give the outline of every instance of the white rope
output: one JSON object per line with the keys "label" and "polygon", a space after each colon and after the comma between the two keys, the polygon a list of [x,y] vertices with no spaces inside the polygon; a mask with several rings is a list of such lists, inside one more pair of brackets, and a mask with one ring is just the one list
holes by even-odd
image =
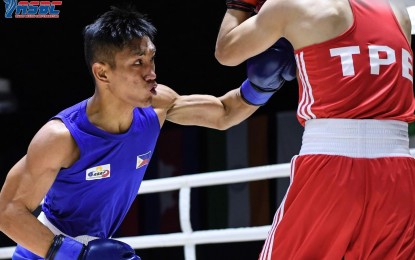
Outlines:
{"label": "white rope", "polygon": [[[246,168],[244,169],[212,172],[143,181],[140,190],[138,194],[154,193],[175,190],[180,190],[179,197],[179,204],[180,224],[183,232],[166,234],[116,238],[130,245],[135,249],[156,248],[165,247],[184,246],[186,260],[196,260],[195,245],[200,244],[210,244],[236,242],[242,242],[264,240],[271,226],[248,227],[198,231],[192,231],[190,219],[190,200],[191,188],[261,180],[274,178],[289,177],[290,169],[290,164],[279,164],[273,165]],[[0,248],[0,259],[6,259],[11,258],[16,246]],[[415,157],[415,149],[411,149],[411,154]]]}
{"label": "white rope", "polygon": [[142,194],[178,190],[183,187],[200,187],[217,185],[234,183],[268,179],[273,178],[288,177],[290,164],[286,163],[287,164],[282,164],[262,166],[234,170],[220,171],[173,177],[143,181],[138,194]]}
{"label": "white rope", "polygon": [[6,247],[0,248],[0,259],[10,259],[12,256],[15,250],[15,246],[11,246],[13,247]]}
{"label": "white rope", "polygon": [[[190,204],[191,196],[190,187],[184,187],[180,189],[179,198],[179,210],[180,222],[181,228],[184,234],[188,235],[192,234],[193,231],[191,226],[190,217]],[[196,260],[196,253],[195,244],[193,243],[188,243],[184,244],[185,248],[184,247],[185,259],[188,260]]]}
{"label": "white rope", "polygon": [[267,233],[271,226],[267,225],[268,226],[249,227],[233,228],[209,230],[195,231],[190,234],[180,233],[174,233],[158,235],[152,235],[118,238],[116,239],[129,244],[136,249],[172,247],[181,246],[189,244],[212,244],[232,242],[243,242],[265,240]]}
{"label": "white rope", "polygon": [[191,194],[190,189],[189,187],[185,187],[180,189],[179,198],[179,203],[180,221],[181,229],[182,229],[184,233],[192,233],[192,229],[190,221],[190,206]]}

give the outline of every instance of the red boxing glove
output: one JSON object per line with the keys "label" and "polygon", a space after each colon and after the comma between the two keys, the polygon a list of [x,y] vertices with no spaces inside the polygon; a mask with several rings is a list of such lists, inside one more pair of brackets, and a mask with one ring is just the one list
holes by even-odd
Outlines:
{"label": "red boxing glove", "polygon": [[252,13],[255,12],[255,11],[257,7],[258,1],[263,1],[261,0],[226,0],[226,5],[228,9],[234,9],[238,10]]}

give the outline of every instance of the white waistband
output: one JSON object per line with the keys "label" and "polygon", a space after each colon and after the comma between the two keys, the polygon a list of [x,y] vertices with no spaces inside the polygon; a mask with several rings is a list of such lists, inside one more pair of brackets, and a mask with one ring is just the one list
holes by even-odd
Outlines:
{"label": "white waistband", "polygon": [[55,235],[59,235],[61,234],[71,238],[86,245],[91,241],[95,239],[97,239],[97,237],[95,237],[87,235],[83,235],[75,237],[72,237],[62,232],[49,221],[45,215],[42,211],[38,217],[38,220],[41,222],[52,231]]}
{"label": "white waistband", "polygon": [[313,119],[306,121],[301,150],[299,155],[312,154],[320,154],[337,155],[360,158],[371,158],[399,156],[410,157],[408,131],[408,124],[402,121],[390,120],[356,119]]}

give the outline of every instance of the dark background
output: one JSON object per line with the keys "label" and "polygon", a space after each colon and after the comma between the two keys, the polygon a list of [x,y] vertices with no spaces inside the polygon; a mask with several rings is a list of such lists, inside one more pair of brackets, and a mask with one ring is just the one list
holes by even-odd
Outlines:
{"label": "dark background", "polygon": [[[91,23],[102,13],[108,10],[111,5],[120,5],[121,1],[89,1],[79,2],[64,0],[63,5],[57,8],[61,11],[59,19],[7,19],[3,17],[4,5],[0,4],[0,78],[10,79],[12,84],[12,92],[16,96],[19,107],[17,112],[1,115],[1,135],[0,146],[3,154],[0,159],[0,169],[2,173],[25,153],[25,149],[33,135],[45,121],[64,108],[92,95],[94,90],[93,82],[88,73],[84,60],[82,31],[85,25]],[[245,78],[245,63],[235,67],[226,67],[217,62],[214,55],[216,37],[225,9],[224,1],[219,0],[206,2],[184,1],[173,2],[162,0],[152,0],[150,1],[135,1],[134,4],[139,11],[147,14],[159,31],[154,42],[157,48],[156,65],[157,81],[169,86],[181,94],[205,93],[219,96],[238,86]],[[273,99],[266,106],[257,111],[257,114],[270,113],[281,110],[295,109],[297,100],[297,90],[296,81],[287,83]],[[165,128],[176,127],[167,123]]]}
{"label": "dark background", "polygon": [[[63,1],[63,5],[56,8],[60,11],[60,19],[4,19],[4,4],[0,4],[0,78],[10,79],[12,93],[17,101],[18,107],[17,111],[0,114],[0,182],[1,186],[8,171],[26,152],[27,147],[33,136],[46,121],[61,110],[92,95],[94,90],[93,84],[84,61],[82,32],[85,25],[93,22],[99,15],[108,10],[111,5],[121,6],[128,1]],[[222,18],[226,8],[223,0],[209,1],[180,1],[152,0],[150,1],[134,1],[133,4],[139,12],[146,13],[158,30],[155,42],[157,48],[156,65],[157,81],[169,86],[181,94],[205,93],[219,96],[236,87],[245,79],[245,63],[235,67],[226,67],[218,63],[214,56],[215,41]],[[198,259],[256,259],[263,242],[198,246]],[[291,110],[295,109],[297,100],[297,87],[294,81],[286,84],[280,92],[272,98],[268,105],[259,109],[255,115],[268,114],[275,115],[276,111]],[[144,259],[183,259],[183,249],[179,247],[140,251],[140,256]],[[0,232],[0,246],[15,245],[12,241]],[[166,122],[164,129],[179,128],[183,127]],[[241,249],[251,248],[251,256]],[[201,164],[200,172],[207,170]],[[217,252],[221,252],[222,258],[218,257]],[[234,249],[229,251],[229,245]],[[171,150],[172,154],[178,151]]]}

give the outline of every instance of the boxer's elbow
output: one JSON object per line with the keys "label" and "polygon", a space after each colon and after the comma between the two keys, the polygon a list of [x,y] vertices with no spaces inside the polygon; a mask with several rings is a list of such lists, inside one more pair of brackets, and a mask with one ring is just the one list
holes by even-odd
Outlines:
{"label": "boxer's elbow", "polygon": [[218,124],[217,124],[215,128],[218,130],[222,131],[226,131],[227,130],[236,124],[232,123],[234,122],[225,121],[227,120],[223,120]]}
{"label": "boxer's elbow", "polygon": [[233,52],[227,48],[220,46],[222,45],[217,45],[215,49],[215,53],[214,54],[217,61],[221,64],[227,66],[236,66],[240,64],[241,62],[237,60],[235,55],[233,55]]}
{"label": "boxer's elbow", "polygon": [[12,225],[14,217],[12,215],[14,214],[11,214],[13,206],[8,203],[6,204],[2,202],[0,204],[0,231],[4,233],[7,233],[7,231]]}

